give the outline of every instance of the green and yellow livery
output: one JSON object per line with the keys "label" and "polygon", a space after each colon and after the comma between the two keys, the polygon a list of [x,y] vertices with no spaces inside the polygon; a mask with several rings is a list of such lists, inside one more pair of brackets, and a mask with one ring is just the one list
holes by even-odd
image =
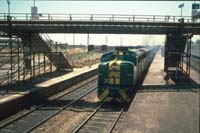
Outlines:
{"label": "green and yellow livery", "polygon": [[120,102],[130,102],[132,94],[134,90],[136,85],[141,81],[151,62],[155,54],[156,48],[148,47],[150,48],[137,48],[119,47],[112,51],[104,54],[101,58],[101,62],[98,68],[98,96],[100,100],[110,100],[114,99]]}

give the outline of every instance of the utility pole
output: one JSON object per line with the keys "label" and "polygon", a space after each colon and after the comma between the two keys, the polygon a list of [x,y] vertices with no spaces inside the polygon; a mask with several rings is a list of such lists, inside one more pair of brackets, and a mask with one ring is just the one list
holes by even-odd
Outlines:
{"label": "utility pole", "polygon": [[89,32],[87,35],[87,49],[86,47],[87,51],[88,52],[89,41],[90,37],[89,39]]}
{"label": "utility pole", "polygon": [[56,45],[55,49],[56,47],[56,53],[58,51],[57,48],[58,48],[57,45],[58,47],[58,42],[55,42]]}
{"label": "utility pole", "polygon": [[75,45],[75,34],[73,34],[73,48]]}
{"label": "utility pole", "polygon": [[121,36],[120,41],[120,46],[122,46],[123,42],[123,38]]}
{"label": "utility pole", "polygon": [[64,44],[66,41],[66,39],[65,41],[66,37],[64,33]]}
{"label": "utility pole", "polygon": [[106,35],[106,47],[108,42],[108,37]]}

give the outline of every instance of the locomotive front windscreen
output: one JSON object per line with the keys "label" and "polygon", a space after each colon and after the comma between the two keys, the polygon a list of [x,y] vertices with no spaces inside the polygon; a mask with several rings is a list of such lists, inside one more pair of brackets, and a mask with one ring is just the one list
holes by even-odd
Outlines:
{"label": "locomotive front windscreen", "polygon": [[107,62],[115,59],[116,58],[116,54],[114,52],[110,52],[105,54],[104,54],[101,59],[101,62]]}

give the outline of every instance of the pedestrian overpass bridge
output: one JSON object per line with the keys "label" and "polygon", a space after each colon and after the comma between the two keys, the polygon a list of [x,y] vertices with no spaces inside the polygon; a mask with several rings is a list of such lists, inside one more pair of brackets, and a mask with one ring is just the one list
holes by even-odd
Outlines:
{"label": "pedestrian overpass bridge", "polygon": [[191,16],[187,16],[179,17],[181,16],[147,15],[131,15],[109,14],[38,14],[37,17],[30,17],[33,15],[26,13],[16,13],[10,14],[11,20],[7,19],[8,14],[2,13],[0,16],[0,30],[8,33],[12,26],[12,33],[44,33],[81,33],[112,34],[167,34],[174,33],[185,34],[189,33],[196,34],[200,34],[200,19],[194,22],[191,18]]}

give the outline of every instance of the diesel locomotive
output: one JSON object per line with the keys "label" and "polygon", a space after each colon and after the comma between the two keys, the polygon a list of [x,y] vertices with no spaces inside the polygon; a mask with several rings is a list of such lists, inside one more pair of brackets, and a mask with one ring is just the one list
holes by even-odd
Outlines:
{"label": "diesel locomotive", "polygon": [[100,100],[104,100],[108,101],[113,99],[118,101],[121,102],[130,102],[132,94],[137,85],[141,82],[145,75],[154,57],[156,52],[158,49],[158,47],[133,48],[125,47],[118,47],[113,51],[109,52],[102,55],[100,65],[99,63],[98,70],[98,97]]}

